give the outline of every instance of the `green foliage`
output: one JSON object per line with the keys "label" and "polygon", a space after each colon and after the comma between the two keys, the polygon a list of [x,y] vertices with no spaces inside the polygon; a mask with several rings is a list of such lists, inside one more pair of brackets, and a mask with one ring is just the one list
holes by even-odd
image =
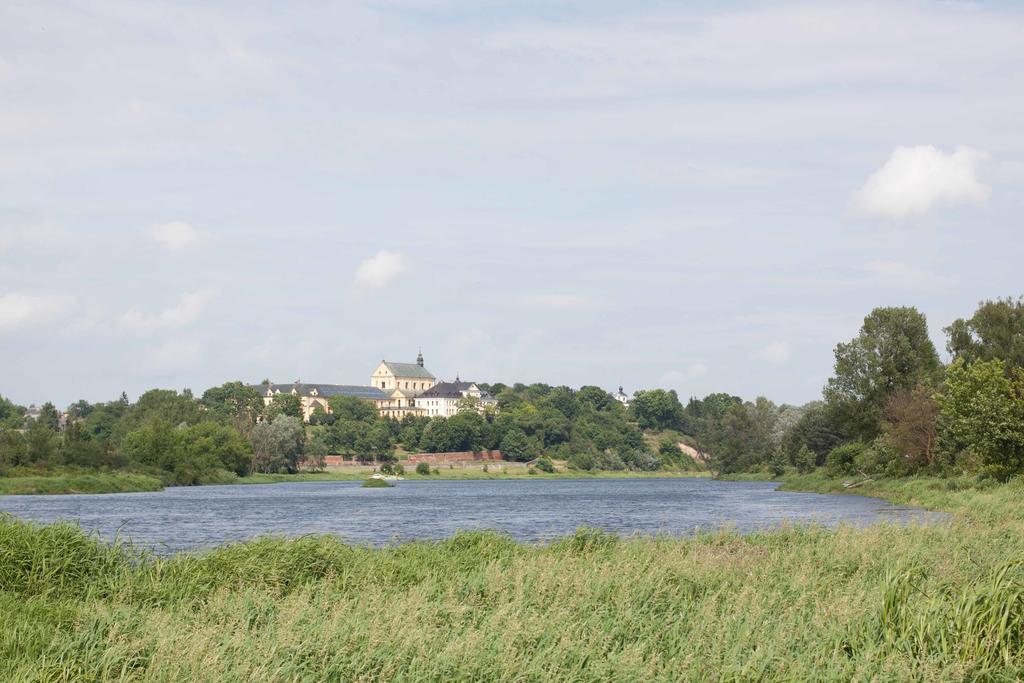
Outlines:
{"label": "green foliage", "polygon": [[825,462],[825,471],[827,475],[835,477],[845,476],[853,474],[857,471],[856,463],[863,461],[870,447],[862,442],[850,442],[838,446],[828,453]]}
{"label": "green foliage", "polygon": [[16,429],[21,427],[26,410],[24,407],[15,404],[7,398],[0,396],[0,430],[7,429]]}
{"label": "green foliage", "polygon": [[336,395],[329,397],[328,404],[335,419],[343,421],[367,422],[374,422],[378,417],[378,412],[371,402],[353,396]]}
{"label": "green foliage", "polygon": [[501,442],[500,449],[503,456],[506,460],[524,462],[532,459],[532,450],[528,439],[524,431],[515,426],[507,432]]}
{"label": "green foliage", "polygon": [[554,465],[550,458],[546,457],[542,457],[537,459],[534,465],[537,469],[547,473],[554,473],[555,469]]}
{"label": "green foliage", "polygon": [[1024,297],[1015,299],[1009,298],[981,302],[973,316],[966,320],[960,318],[944,329],[948,336],[947,348],[954,359],[962,359],[969,364],[976,361],[1002,360],[1008,370],[1024,367]]}
{"label": "green foliage", "polygon": [[234,426],[241,434],[248,434],[263,411],[264,405],[263,399],[257,389],[246,385],[239,380],[208,389],[203,393],[201,402],[204,407],[215,420]]}
{"label": "green foliage", "polygon": [[849,342],[838,344],[835,350],[834,376],[829,379],[824,393],[829,406],[846,436],[870,440],[879,434],[882,410],[892,394],[901,389],[935,385],[941,379],[942,367],[935,349],[929,337],[925,316],[912,307],[875,308],[865,319],[858,336]]}
{"label": "green foliage", "polygon": [[416,466],[415,471],[417,475],[426,476],[431,474],[431,470],[430,465],[426,462],[419,462]]}
{"label": "green foliage", "polygon": [[298,471],[305,444],[305,433],[301,420],[290,415],[279,414],[271,420],[262,421],[253,428],[251,439],[254,471],[269,473],[285,471],[290,472]]}
{"label": "green foliage", "polygon": [[654,389],[637,391],[634,396],[630,409],[642,429],[654,429],[658,430],[671,429],[677,429],[682,425],[683,411],[677,393],[673,390]]}
{"label": "green foliage", "polygon": [[302,402],[298,395],[287,392],[282,392],[275,395],[270,404],[266,406],[265,413],[268,418],[272,420],[278,416],[285,416],[299,419],[303,419]]}
{"label": "green foliage", "polygon": [[951,450],[967,450],[977,455],[988,473],[1002,481],[1024,470],[1024,369],[1018,368],[1008,373],[1002,360],[978,361],[968,365],[961,357],[948,368],[942,392],[938,397],[940,407],[939,428],[944,447]]}
{"label": "green foliage", "polygon": [[386,480],[379,478],[368,478],[363,482],[362,487],[365,488],[390,488],[395,486]]}

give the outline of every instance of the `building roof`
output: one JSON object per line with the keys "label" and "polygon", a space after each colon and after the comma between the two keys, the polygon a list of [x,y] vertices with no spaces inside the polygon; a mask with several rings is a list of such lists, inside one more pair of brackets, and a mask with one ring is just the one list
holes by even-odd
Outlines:
{"label": "building roof", "polygon": [[404,363],[384,361],[382,362],[395,377],[434,380],[434,376],[422,366],[416,363]]}
{"label": "building roof", "polygon": [[[445,398],[458,399],[463,398],[463,392],[468,390],[472,387],[476,386],[474,382],[454,381],[456,382],[440,382],[433,387],[420,394],[417,398]],[[477,387],[481,399],[488,399],[492,398],[489,393]]]}
{"label": "building roof", "polygon": [[299,396],[312,396],[314,391],[316,396],[327,398],[336,395],[350,396],[367,400],[383,400],[388,398],[387,394],[375,387],[369,386],[322,384],[305,383],[293,383],[289,384],[268,384],[251,385],[264,396],[268,396],[268,390],[272,393],[290,393],[294,389]]}

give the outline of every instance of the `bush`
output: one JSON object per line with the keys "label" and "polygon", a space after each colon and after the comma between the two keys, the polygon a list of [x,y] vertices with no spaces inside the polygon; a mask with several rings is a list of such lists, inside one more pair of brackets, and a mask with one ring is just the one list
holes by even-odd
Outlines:
{"label": "bush", "polygon": [[362,487],[367,488],[387,488],[392,487],[394,485],[385,480],[376,478],[369,478],[363,482]]}
{"label": "bush", "polygon": [[431,474],[431,469],[427,462],[421,462],[416,465],[415,471],[417,475],[426,476]]}
{"label": "bush", "polygon": [[405,474],[405,469],[403,465],[399,464],[395,464],[393,467],[395,474],[401,476]]}
{"label": "bush", "polygon": [[380,472],[387,475],[393,475],[396,473],[395,466],[388,462],[386,462],[380,465]]}
{"label": "bush", "polygon": [[555,468],[550,458],[546,457],[542,457],[536,461],[535,466],[540,470],[547,473],[555,473]]}
{"label": "bush", "polygon": [[859,442],[850,442],[836,447],[829,452],[825,461],[825,468],[827,475],[835,477],[853,474],[856,470],[856,463],[864,461],[868,456],[866,452],[870,449],[866,444]]}

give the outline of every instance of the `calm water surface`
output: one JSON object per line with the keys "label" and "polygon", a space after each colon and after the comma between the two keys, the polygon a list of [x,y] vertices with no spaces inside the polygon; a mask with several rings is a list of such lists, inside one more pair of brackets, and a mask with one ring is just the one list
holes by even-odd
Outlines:
{"label": "calm water surface", "polygon": [[161,553],[208,547],[268,534],[334,534],[351,543],[379,545],[403,540],[446,538],[458,530],[496,529],[524,541],[540,541],[569,533],[584,525],[624,534],[684,534],[727,527],[747,532],[793,522],[832,526],[842,523],[862,526],[876,522],[919,523],[943,519],[943,515],[858,496],[779,492],[771,482],[728,482],[705,479],[664,478],[656,479],[509,480],[473,481],[403,481],[388,489],[363,489],[359,482],[304,482],[261,485],[178,487],[152,493],[40,496],[0,496],[0,511],[35,521],[73,520],[109,540],[119,535]]}

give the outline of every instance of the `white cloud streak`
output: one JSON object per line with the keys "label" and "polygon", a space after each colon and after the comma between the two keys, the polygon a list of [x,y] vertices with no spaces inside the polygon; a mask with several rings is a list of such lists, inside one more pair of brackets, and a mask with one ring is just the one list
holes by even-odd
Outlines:
{"label": "white cloud streak", "polygon": [[212,297],[212,292],[204,290],[183,294],[176,305],[154,314],[141,313],[136,309],[131,309],[122,315],[119,320],[121,326],[125,329],[133,332],[145,334],[162,330],[182,328],[196,321],[203,313]]}
{"label": "white cloud streak", "polygon": [[15,331],[40,325],[51,322],[62,315],[70,303],[70,299],[64,296],[45,294],[34,294],[19,292],[0,293],[0,332],[6,332]]}

